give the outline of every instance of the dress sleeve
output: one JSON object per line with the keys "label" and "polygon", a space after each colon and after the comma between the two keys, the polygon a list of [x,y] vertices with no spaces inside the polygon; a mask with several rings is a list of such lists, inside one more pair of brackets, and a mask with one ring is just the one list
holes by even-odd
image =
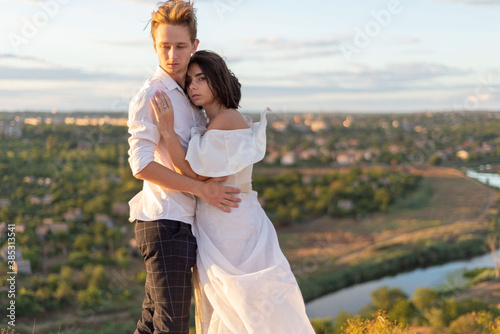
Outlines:
{"label": "dress sleeve", "polygon": [[228,130],[210,130],[204,133],[202,128],[196,127],[192,129],[192,135],[186,155],[186,159],[195,173],[208,177],[217,177],[231,175],[240,171],[246,167],[255,163],[263,159],[266,151],[266,129],[267,121],[265,117],[266,111],[261,114],[260,122],[254,123],[248,129]]}

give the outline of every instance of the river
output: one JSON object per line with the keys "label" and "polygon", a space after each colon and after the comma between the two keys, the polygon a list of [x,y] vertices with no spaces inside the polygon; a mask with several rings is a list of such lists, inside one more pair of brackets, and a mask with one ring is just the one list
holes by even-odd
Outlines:
{"label": "river", "polygon": [[466,174],[467,176],[478,180],[481,182],[489,185],[496,188],[500,188],[500,176],[499,174],[489,173],[480,173],[475,171],[471,169],[467,169]]}
{"label": "river", "polygon": [[352,286],[309,302],[306,306],[306,312],[310,318],[315,318],[336,317],[340,311],[344,311],[356,314],[364,306],[370,302],[370,293],[374,290],[383,286],[399,288],[411,298],[417,287],[425,287],[449,289],[462,286],[468,281],[462,277],[463,270],[468,270],[488,267],[495,268],[492,254],[488,253],[465,261],[456,261],[423,269],[419,269],[389,277]]}

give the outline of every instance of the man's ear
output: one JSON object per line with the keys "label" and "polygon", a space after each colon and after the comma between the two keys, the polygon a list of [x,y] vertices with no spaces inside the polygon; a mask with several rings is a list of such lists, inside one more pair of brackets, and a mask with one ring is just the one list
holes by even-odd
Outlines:
{"label": "man's ear", "polygon": [[196,52],[200,41],[197,39],[196,38],[193,44],[192,52],[191,52],[192,54]]}
{"label": "man's ear", "polygon": [[155,41],[153,41],[153,45],[155,53],[157,53],[157,49]]}

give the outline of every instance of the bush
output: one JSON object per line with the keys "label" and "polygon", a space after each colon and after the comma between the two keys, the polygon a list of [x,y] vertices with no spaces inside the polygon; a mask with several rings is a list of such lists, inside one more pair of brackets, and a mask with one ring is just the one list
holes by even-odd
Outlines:
{"label": "bush", "polygon": [[373,315],[373,319],[363,319],[359,316],[349,319],[346,326],[344,326],[343,331],[344,334],[409,334],[413,332],[406,326],[395,322],[391,322],[384,311],[379,311]]}
{"label": "bush", "polygon": [[490,313],[484,312],[472,312],[462,316],[452,322],[446,334],[487,334],[492,333],[493,325],[493,317]]}

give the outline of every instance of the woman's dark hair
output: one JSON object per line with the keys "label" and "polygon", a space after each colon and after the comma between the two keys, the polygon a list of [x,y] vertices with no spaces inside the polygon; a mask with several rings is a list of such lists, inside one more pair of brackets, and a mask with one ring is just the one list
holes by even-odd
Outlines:
{"label": "woman's dark hair", "polygon": [[[224,60],[216,53],[204,50],[195,53],[191,58],[189,65],[196,64],[200,67],[216,100],[227,108],[238,109],[241,98],[241,85],[236,77],[231,70],[229,70]],[[190,84],[190,80],[187,76],[186,83],[186,90]]]}

